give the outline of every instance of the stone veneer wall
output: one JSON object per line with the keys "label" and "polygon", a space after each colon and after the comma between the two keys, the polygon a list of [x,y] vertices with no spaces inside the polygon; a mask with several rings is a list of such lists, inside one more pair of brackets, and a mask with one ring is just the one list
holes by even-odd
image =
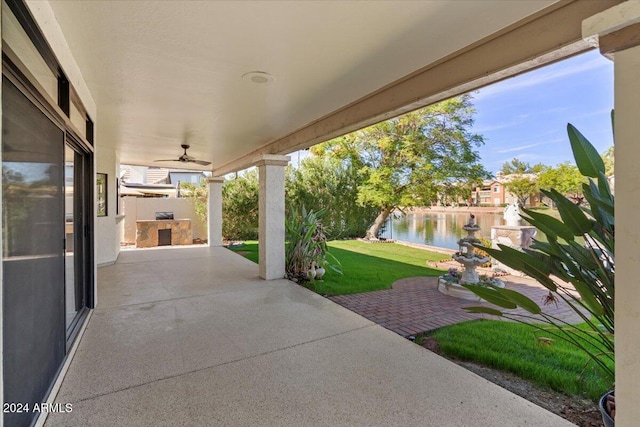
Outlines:
{"label": "stone veneer wall", "polygon": [[136,221],[136,247],[142,248],[158,246],[158,230],[171,229],[171,245],[189,245],[193,244],[191,223],[191,219],[180,219],[178,220],[148,220]]}

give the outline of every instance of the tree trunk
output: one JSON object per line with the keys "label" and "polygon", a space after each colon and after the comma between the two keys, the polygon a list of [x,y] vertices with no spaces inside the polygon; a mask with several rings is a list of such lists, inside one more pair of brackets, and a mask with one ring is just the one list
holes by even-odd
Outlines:
{"label": "tree trunk", "polygon": [[389,216],[393,209],[393,207],[385,207],[379,214],[372,225],[368,230],[366,234],[366,239],[377,239],[379,231]]}

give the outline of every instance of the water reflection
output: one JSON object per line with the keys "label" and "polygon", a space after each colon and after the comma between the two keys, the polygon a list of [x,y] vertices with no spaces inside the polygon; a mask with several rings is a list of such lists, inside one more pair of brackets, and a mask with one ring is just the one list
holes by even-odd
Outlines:
{"label": "water reflection", "polygon": [[[393,218],[391,230],[387,231],[384,237],[417,243],[452,249],[458,249],[457,241],[468,234],[462,228],[469,220],[469,213],[437,213],[416,213]],[[476,222],[482,229],[476,233],[477,237],[490,240],[491,226],[504,224],[502,213],[480,213],[475,215]]]}

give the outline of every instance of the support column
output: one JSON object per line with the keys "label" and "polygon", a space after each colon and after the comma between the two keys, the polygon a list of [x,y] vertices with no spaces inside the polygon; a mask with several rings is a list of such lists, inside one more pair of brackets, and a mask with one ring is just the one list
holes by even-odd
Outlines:
{"label": "support column", "polygon": [[616,262],[615,326],[616,374],[616,424],[622,426],[637,425],[640,415],[640,356],[640,335],[637,330],[640,317],[640,289],[637,282],[640,275],[640,254],[638,250],[640,235],[637,218],[640,211],[640,167],[638,169],[640,129],[640,65],[640,2],[626,2],[607,10],[588,19],[583,22],[583,36],[596,42],[602,54],[614,60],[615,118],[615,190],[616,242],[615,246]]}
{"label": "support column", "polygon": [[223,242],[222,235],[222,186],[224,182],[224,178],[220,177],[210,177],[207,179],[208,189],[208,219],[207,224],[208,240],[209,246],[222,246]]}
{"label": "support column", "polygon": [[263,155],[254,161],[259,170],[259,276],[265,280],[282,279],[285,275],[285,173],[284,169],[291,157],[276,155]]}

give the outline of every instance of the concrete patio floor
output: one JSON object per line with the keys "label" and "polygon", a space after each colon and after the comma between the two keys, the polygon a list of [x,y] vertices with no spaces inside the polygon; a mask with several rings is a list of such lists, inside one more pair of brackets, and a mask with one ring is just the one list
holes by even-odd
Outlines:
{"label": "concrete patio floor", "polygon": [[449,426],[560,426],[572,424],[346,309],[287,280],[260,281],[257,265],[223,248],[200,247],[123,251],[115,265],[99,268],[98,308],[94,311],[55,401],[74,405],[71,413],[50,414],[46,426],[288,426],[320,425]]}

